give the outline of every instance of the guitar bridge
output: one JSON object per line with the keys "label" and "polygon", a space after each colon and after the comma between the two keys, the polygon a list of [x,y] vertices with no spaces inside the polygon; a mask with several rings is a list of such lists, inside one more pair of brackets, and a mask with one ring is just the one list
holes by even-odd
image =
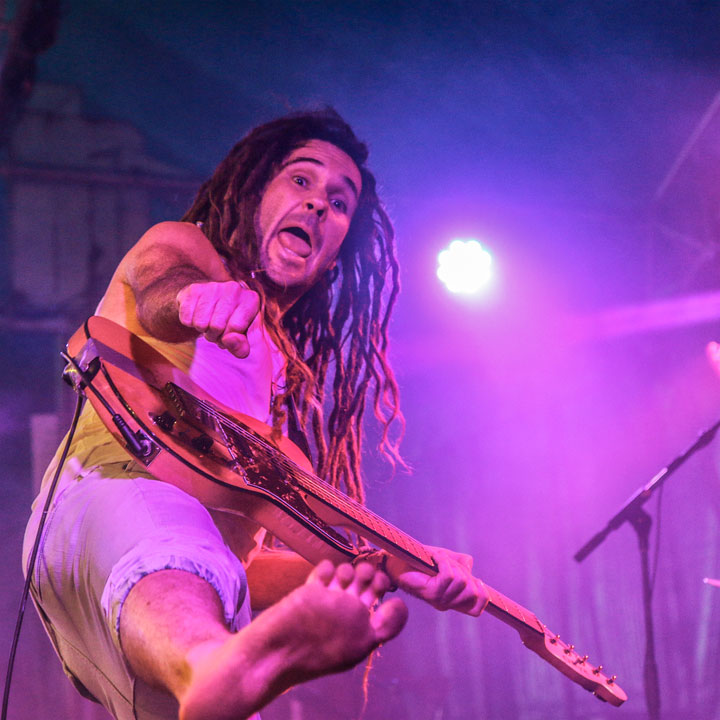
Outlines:
{"label": "guitar bridge", "polygon": [[177,416],[200,433],[198,437],[192,439],[186,431],[181,431],[178,438],[191,445],[198,452],[208,455],[243,478],[246,484],[262,491],[265,495],[284,507],[283,513],[291,512],[294,517],[301,518],[310,526],[314,526],[314,532],[323,534],[347,553],[354,551],[354,545],[337,530],[324,521],[312,508],[306,496],[307,489],[303,487],[302,476],[304,472],[264,437],[249,427],[229,416],[210,403],[195,396],[169,381],[163,389],[166,399],[176,411]]}

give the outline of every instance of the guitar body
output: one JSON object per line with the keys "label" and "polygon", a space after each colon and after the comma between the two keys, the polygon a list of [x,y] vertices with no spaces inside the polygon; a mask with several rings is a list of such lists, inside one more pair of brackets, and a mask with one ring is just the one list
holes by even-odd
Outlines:
{"label": "guitar body", "polygon": [[[84,354],[101,358],[101,366],[92,383],[134,433],[142,433],[152,444],[146,457],[139,457],[129,449],[126,440],[112,419],[112,414],[93,391],[86,393],[90,402],[116,440],[156,478],[171,483],[195,497],[205,506],[238,513],[255,520],[312,563],[328,558],[336,563],[353,560],[358,552],[345,533],[338,532],[337,528],[357,529],[356,523],[309,494],[286,483],[278,464],[285,463],[294,471],[312,476],[311,464],[297,446],[285,437],[271,438],[272,428],[254,418],[234,412],[218,403],[152,347],[120,326],[102,317],[92,317],[68,341],[68,352],[73,357]],[[217,418],[232,418],[233,423],[247,431],[243,448],[245,454],[237,461],[239,440],[229,446],[217,425],[194,416],[192,410],[210,407]],[[188,393],[194,404],[183,414],[167,392],[169,384]]]}
{"label": "guitar body", "polygon": [[[67,347],[71,362],[65,376],[87,397],[115,439],[157,479],[176,485],[208,507],[233,512],[255,520],[313,564],[326,558],[336,563],[351,561],[361,555],[353,537],[362,538],[363,545],[383,549],[413,569],[433,576],[438,568],[428,548],[315,476],[309,462],[297,446],[285,437],[274,437],[271,427],[251,417],[239,414],[217,402],[152,347],[122,327],[102,317],[92,317],[71,337]],[[612,677],[608,678],[570,645],[560,641],[534,614],[483,583],[490,600],[486,611],[517,630],[524,644],[572,680],[614,706],[620,705],[628,698]]]}

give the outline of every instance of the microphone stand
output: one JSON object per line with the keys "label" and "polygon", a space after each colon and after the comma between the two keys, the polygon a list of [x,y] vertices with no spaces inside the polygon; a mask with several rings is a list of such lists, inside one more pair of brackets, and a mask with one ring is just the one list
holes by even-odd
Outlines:
{"label": "microphone stand", "polygon": [[694,454],[712,441],[720,426],[720,419],[715,424],[700,434],[697,440],[684,452],[657,473],[646,485],[642,486],[632,495],[615,515],[611,517],[606,526],[592,537],[573,557],[577,562],[581,562],[605,540],[610,533],[616,530],[626,522],[630,523],[637,533],[641,564],[643,599],[645,619],[646,648],[643,674],[646,703],[650,720],[660,720],[660,695],[658,671],[655,653],[655,642],[652,612],[652,590],[649,566],[649,540],[652,518],[642,507],[668,478]]}

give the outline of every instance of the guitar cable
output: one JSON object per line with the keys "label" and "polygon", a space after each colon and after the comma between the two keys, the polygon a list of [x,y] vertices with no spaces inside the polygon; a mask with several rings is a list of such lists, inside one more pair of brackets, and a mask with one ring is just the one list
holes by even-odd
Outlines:
{"label": "guitar cable", "polygon": [[77,359],[63,352],[62,356],[68,363],[63,374],[63,379],[78,392],[82,392],[85,388],[90,389],[108,413],[111,419],[126,443],[126,449],[137,458],[145,458],[153,452],[153,444],[141,429],[133,433],[122,416],[114,410],[110,404],[92,382],[101,368],[100,356],[96,356],[87,364],[87,368],[83,368]]}
{"label": "guitar cable", "polygon": [[126,442],[128,451],[140,458],[146,457],[152,450],[152,445],[142,432],[133,433],[119,413],[115,413],[104,397],[94,386],[93,379],[100,368],[99,358],[94,358],[85,370],[77,359],[62,351],[61,355],[67,362],[62,378],[77,392],[77,401],[72,421],[56,472],[50,485],[39,523],[28,564],[26,577],[23,589],[6,672],[2,706],[0,720],[7,720],[7,714],[12,676],[19,639],[42,534],[62,471],[64,467],[86,397],[83,392],[86,388],[92,391],[110,414],[111,418]]}
{"label": "guitar cable", "polygon": [[28,597],[43,530],[51,506],[55,491],[73,439],[84,403],[85,398],[78,388],[78,396],[73,418],[57,469],[51,483],[39,523],[29,561],[13,637],[5,679],[2,709],[0,716],[0,720],[7,720],[7,713],[13,669]]}

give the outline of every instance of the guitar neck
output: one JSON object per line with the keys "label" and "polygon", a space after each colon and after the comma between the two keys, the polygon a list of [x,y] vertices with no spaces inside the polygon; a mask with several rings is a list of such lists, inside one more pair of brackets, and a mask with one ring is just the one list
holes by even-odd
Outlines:
{"label": "guitar neck", "polygon": [[[312,475],[297,468],[292,474],[294,482],[323,502],[339,511],[362,529],[362,534],[395,555],[399,555],[406,560],[412,559],[421,565],[418,569],[433,574],[437,571],[437,567],[429,551],[424,545],[361,505]],[[543,637],[545,630],[544,626],[533,613],[493,588],[484,583],[489,602],[486,610],[492,615],[515,629],[524,637],[528,635]]]}
{"label": "guitar neck", "polygon": [[[301,471],[294,476],[295,482],[306,490],[344,514],[364,529],[366,535],[391,552],[399,550],[406,560],[410,556],[423,565],[420,569],[433,574],[437,571],[437,567],[428,549],[421,543],[389,523],[379,516],[308,473]],[[487,610],[490,614],[516,629],[521,635],[529,633],[543,636],[545,628],[533,613],[483,582],[489,601]]]}
{"label": "guitar neck", "polygon": [[529,632],[536,633],[541,636],[545,634],[545,627],[533,613],[493,588],[483,583],[489,600],[486,610],[490,614],[514,628],[522,635]]}
{"label": "guitar neck", "polygon": [[[415,569],[431,575],[437,573],[437,564],[426,546],[356,501],[299,466],[265,439],[249,433],[231,417],[219,411],[206,401],[201,401],[171,383],[169,390],[174,402],[179,403],[187,414],[187,408],[195,409],[189,415],[207,427],[219,428],[224,438],[233,437],[236,442],[243,440],[272,459],[276,466],[293,486],[302,491],[306,498],[313,498],[337,516],[337,524],[343,525],[364,538],[403,560]],[[543,633],[543,627],[535,615],[489,586],[485,586],[489,599],[489,612],[521,632]]]}
{"label": "guitar neck", "polygon": [[343,515],[355,526],[355,531],[367,539],[373,541],[393,554],[398,555],[422,571],[430,573],[436,572],[436,564],[427,548],[421,543],[364,506],[312,475],[299,469],[293,473],[293,479],[296,484],[319,500]]}

